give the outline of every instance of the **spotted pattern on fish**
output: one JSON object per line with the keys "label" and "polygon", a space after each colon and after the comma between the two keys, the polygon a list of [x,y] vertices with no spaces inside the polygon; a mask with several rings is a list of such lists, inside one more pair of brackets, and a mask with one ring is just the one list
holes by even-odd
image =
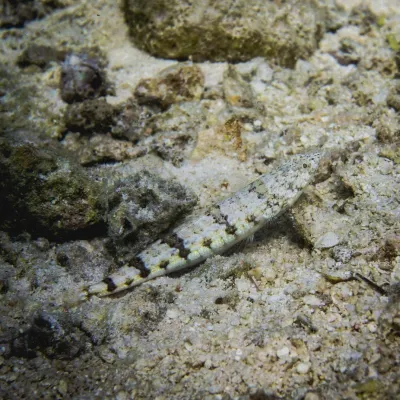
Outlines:
{"label": "spotted pattern on fish", "polygon": [[304,189],[313,179],[322,157],[322,153],[316,152],[307,154],[293,156],[269,173],[265,174],[247,186],[209,208],[203,215],[184,223],[176,228],[168,235],[152,244],[133,258],[131,265],[122,268],[99,283],[86,287],[81,294],[81,298],[87,298],[93,295],[100,296],[106,296],[138,285],[151,279],[195,265],[214,255],[222,253],[237,243],[248,237],[294,204]]}

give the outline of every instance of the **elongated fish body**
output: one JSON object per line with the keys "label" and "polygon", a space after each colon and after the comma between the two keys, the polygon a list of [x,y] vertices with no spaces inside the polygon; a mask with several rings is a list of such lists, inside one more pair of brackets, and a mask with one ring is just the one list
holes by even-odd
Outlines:
{"label": "elongated fish body", "polygon": [[207,209],[205,213],[199,217],[185,222],[163,238],[155,242],[135,256],[131,266],[122,268],[98,283],[87,287],[79,294],[82,299],[92,296],[106,296],[141,284],[151,279],[198,264],[211,256],[222,253],[240,241],[248,237],[294,204],[304,189],[313,179],[322,157],[322,152],[311,153],[293,156],[271,172],[262,176],[247,186]]}

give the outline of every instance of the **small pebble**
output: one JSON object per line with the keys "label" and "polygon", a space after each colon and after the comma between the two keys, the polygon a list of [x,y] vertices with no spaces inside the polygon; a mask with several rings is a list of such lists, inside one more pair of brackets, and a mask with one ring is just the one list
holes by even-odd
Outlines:
{"label": "small pebble", "polygon": [[236,361],[240,361],[241,357],[243,353],[241,349],[237,349],[236,352],[235,359]]}
{"label": "small pebble", "polygon": [[213,385],[215,386],[210,386],[208,390],[210,392],[208,393],[214,394],[218,393],[222,391],[222,387],[219,385]]}
{"label": "small pebble", "polygon": [[311,365],[308,363],[299,363],[296,368],[296,371],[300,374],[305,374],[309,372]]}
{"label": "small pebble", "polygon": [[39,250],[44,251],[48,250],[50,247],[49,241],[45,238],[39,238],[34,241],[34,243],[35,247]]}
{"label": "small pebble", "polygon": [[304,400],[320,400],[320,397],[317,393],[313,392],[309,392],[305,395]]}
{"label": "small pebble", "polygon": [[276,274],[274,270],[270,269],[267,269],[263,274],[264,279],[268,282],[274,282],[276,278]]}
{"label": "small pebble", "polygon": [[350,249],[346,247],[340,246],[335,246],[333,250],[333,258],[334,258],[336,262],[346,263],[350,261],[353,255],[353,251]]}
{"label": "small pebble", "polygon": [[116,396],[116,399],[119,400],[127,400],[129,397],[127,392],[123,391],[119,391]]}
{"label": "small pebble", "polygon": [[303,302],[308,305],[311,306],[316,307],[320,307],[326,304],[320,299],[316,296],[312,295],[307,295],[303,297]]}
{"label": "small pebble", "polygon": [[245,130],[249,132],[252,132],[253,130],[253,125],[249,123],[247,123],[243,124],[244,131]]}
{"label": "small pebble", "polygon": [[288,347],[284,346],[286,347],[280,348],[282,349],[277,350],[277,355],[279,358],[283,358],[289,355],[290,351]]}
{"label": "small pebble", "polygon": [[174,309],[168,309],[166,313],[167,317],[171,319],[176,319],[179,315],[179,314],[178,310]]}
{"label": "small pebble", "polygon": [[61,395],[66,396],[68,393],[68,385],[66,381],[64,380],[60,380],[58,386],[57,390]]}
{"label": "small pebble", "polygon": [[100,349],[99,354],[100,358],[105,362],[110,364],[115,362],[116,358],[116,354],[109,349],[110,348],[104,347],[106,348]]}
{"label": "small pebble", "polygon": [[329,248],[336,246],[340,241],[339,237],[336,233],[332,232],[328,232],[323,235],[319,237],[314,245],[314,248],[318,249],[322,249]]}
{"label": "small pebble", "polygon": [[14,382],[17,378],[17,374],[13,373],[9,375],[6,378],[7,382]]}

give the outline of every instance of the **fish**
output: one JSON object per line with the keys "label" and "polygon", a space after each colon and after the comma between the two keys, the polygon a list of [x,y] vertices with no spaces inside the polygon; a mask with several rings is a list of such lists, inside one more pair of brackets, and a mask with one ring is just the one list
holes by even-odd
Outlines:
{"label": "fish", "polygon": [[199,215],[184,222],[137,254],[133,258],[129,265],[121,268],[98,283],[86,286],[80,293],[80,298],[85,299],[95,296],[101,297],[111,295],[134,287],[155,278],[187,268],[194,266],[213,256],[222,254],[238,243],[252,236],[257,231],[293,206],[308,185],[312,182],[319,167],[323,154],[320,150],[310,153],[293,155],[270,172],[265,174],[228,197],[207,208]]}

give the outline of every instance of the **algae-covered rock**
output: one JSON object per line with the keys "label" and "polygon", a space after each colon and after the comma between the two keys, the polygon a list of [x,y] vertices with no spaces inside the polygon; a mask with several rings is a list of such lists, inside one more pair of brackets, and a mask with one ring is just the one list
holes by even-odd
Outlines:
{"label": "algae-covered rock", "polygon": [[129,98],[127,101],[117,106],[117,114],[114,119],[114,123],[111,129],[111,135],[115,138],[123,139],[135,142],[140,139],[143,134],[143,130],[148,119],[160,111],[155,107],[141,105]]}
{"label": "algae-covered rock", "polygon": [[27,230],[36,235],[50,236],[67,235],[72,235],[95,228],[102,221],[102,209],[100,199],[101,188],[97,182],[91,181],[84,171],[76,165],[55,145],[47,143],[47,146],[27,140],[24,136],[28,136],[28,132],[18,132],[10,139],[4,137],[0,139],[0,171],[1,227],[15,232]]}
{"label": "algae-covered rock", "polygon": [[115,139],[108,135],[100,134],[94,134],[89,137],[78,133],[68,133],[63,141],[63,144],[65,148],[73,152],[81,165],[85,166],[92,165],[103,162],[111,162],[120,161],[137,158],[147,152],[144,148],[136,146],[132,143],[128,141]]}
{"label": "algae-covered rock", "polygon": [[163,109],[167,108],[172,104],[193,100],[199,100],[204,90],[204,77],[199,67],[195,65],[182,65],[176,64],[161,71],[155,78],[145,79],[140,81],[135,90],[135,95],[140,104],[153,104],[159,106]]}
{"label": "algae-covered rock", "polygon": [[220,0],[212,2],[180,0],[125,0],[123,6],[125,17],[135,44],[139,47],[158,57],[177,59],[209,60],[214,61],[243,61],[259,56],[265,57],[285,66],[294,66],[296,60],[308,58],[317,47],[321,35],[324,30],[324,20],[318,2],[308,1],[267,2],[260,0],[240,0],[235,2]]}
{"label": "algae-covered rock", "polygon": [[74,153],[81,165],[92,165],[100,162],[119,161],[135,158],[146,153],[147,148],[136,144],[144,135],[147,120],[158,111],[150,107],[139,105],[131,99],[121,104],[115,105],[110,104],[103,98],[82,101],[78,103],[69,104],[64,115],[64,124],[66,131],[62,144],[65,148]]}
{"label": "algae-covered rock", "polygon": [[166,229],[185,213],[191,210],[196,202],[194,195],[188,192],[184,187],[173,181],[168,181],[146,171],[142,171],[122,180],[116,182],[109,192],[109,212],[108,216],[109,234],[115,245],[119,257],[126,261],[151,241],[155,240],[158,234]]}
{"label": "algae-covered rock", "polygon": [[65,125],[67,129],[73,132],[88,133],[105,133],[110,131],[117,113],[116,108],[112,105],[108,104],[104,98],[99,99],[87,100],[83,101],[84,102],[69,104],[64,115]]}
{"label": "algae-covered rock", "polygon": [[140,138],[143,129],[148,118],[155,114],[157,110],[150,107],[140,105],[131,99],[121,104],[115,105],[110,104],[103,98],[86,100],[79,103],[68,104],[64,116],[64,125],[67,130],[73,132],[78,132],[83,134],[109,133],[114,137],[120,139],[125,139],[131,141],[136,141]]}

